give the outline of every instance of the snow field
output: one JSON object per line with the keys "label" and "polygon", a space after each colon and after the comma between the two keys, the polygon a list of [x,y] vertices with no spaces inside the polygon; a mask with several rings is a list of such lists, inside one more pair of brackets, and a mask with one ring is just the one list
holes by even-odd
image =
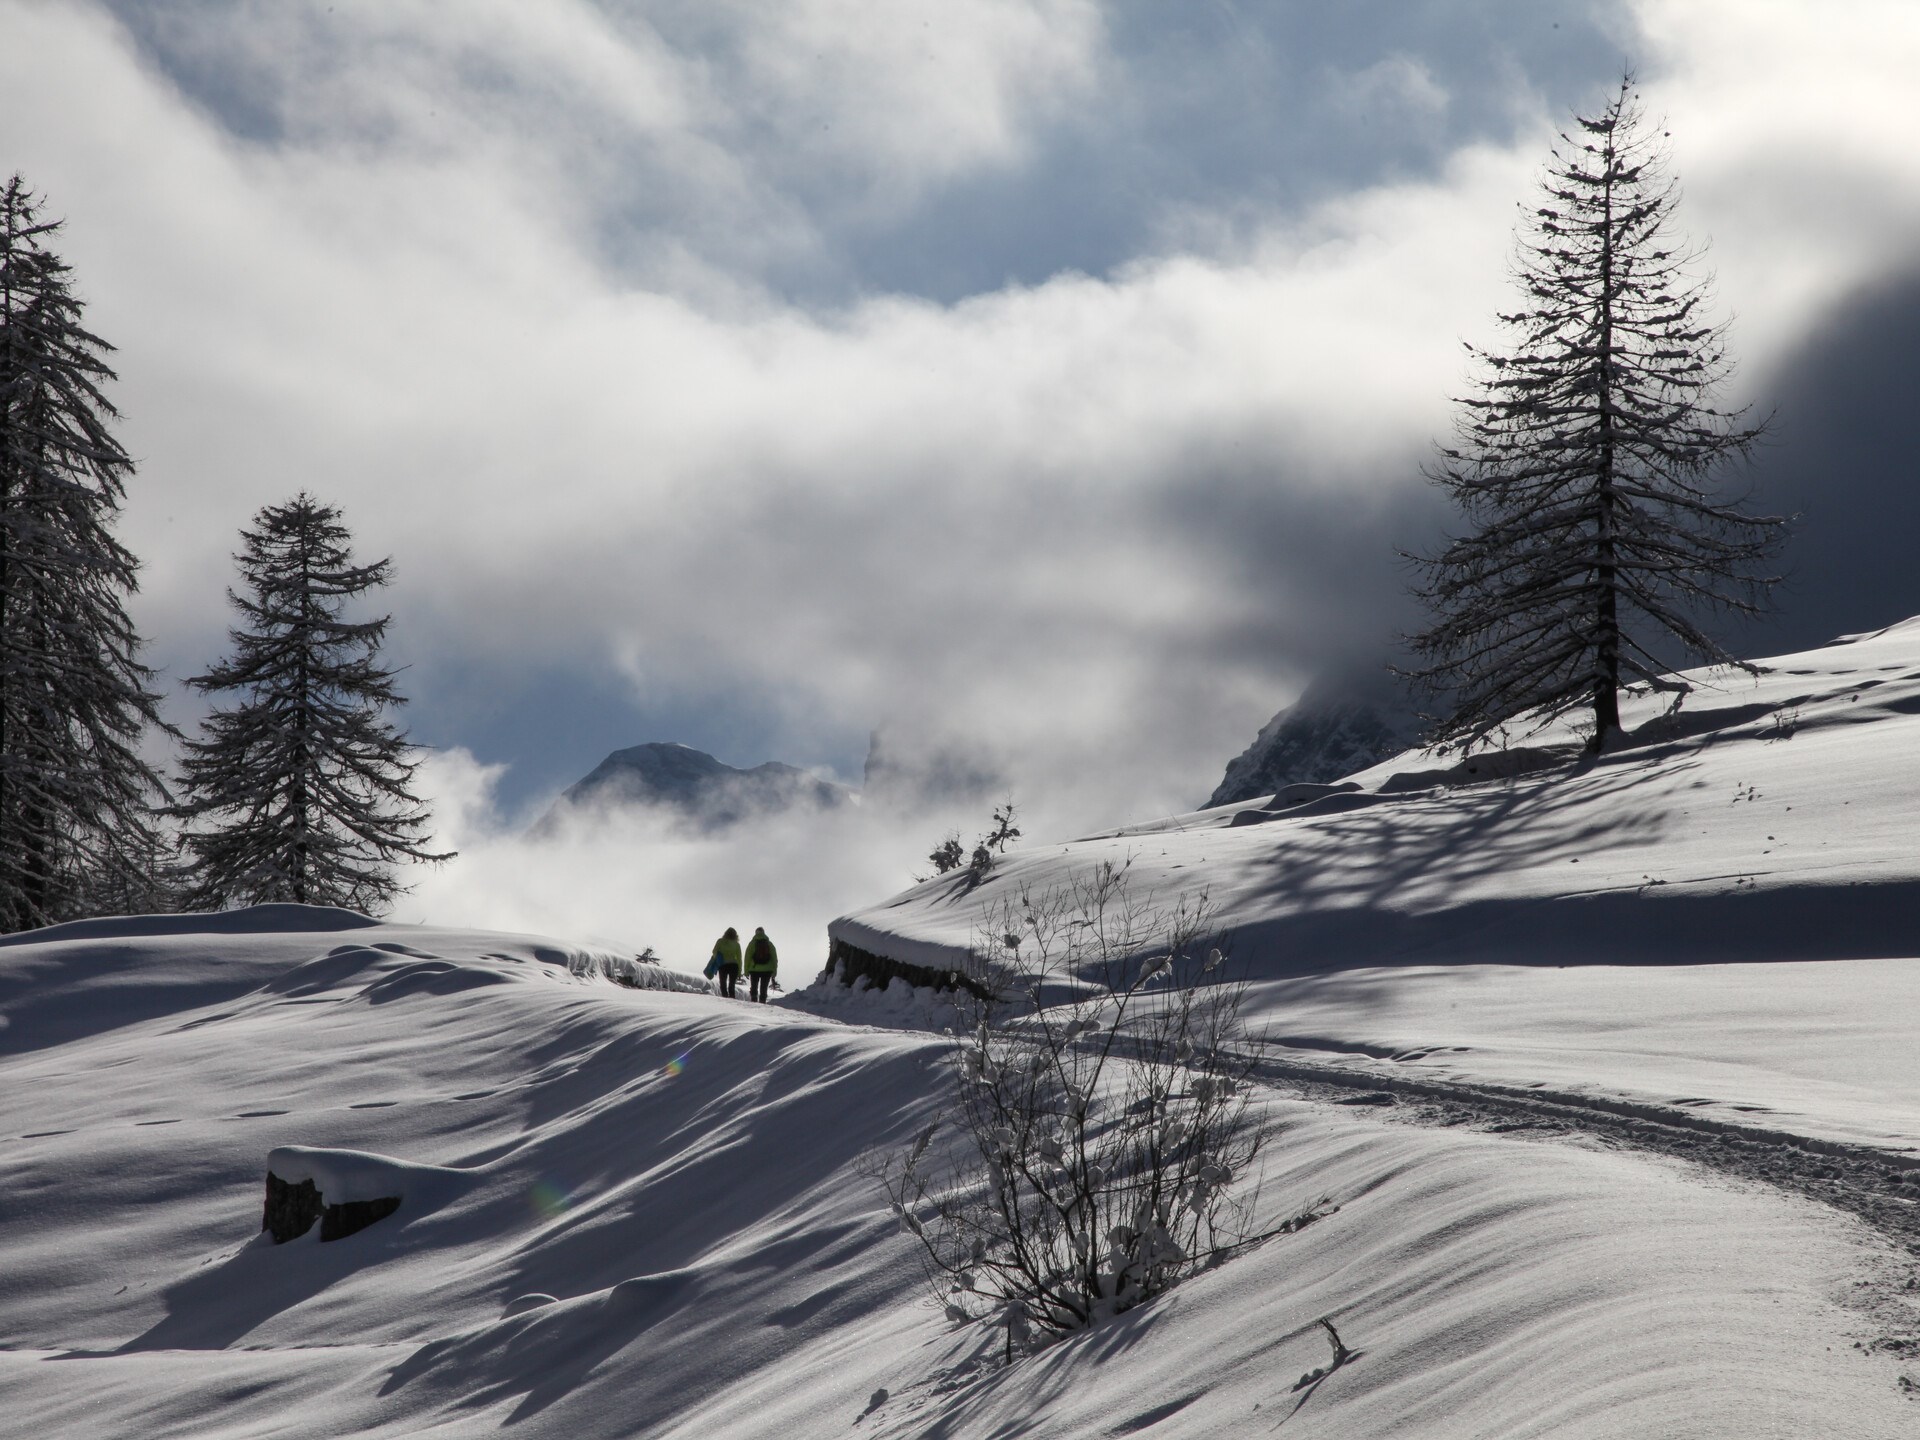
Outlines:
{"label": "snow field", "polygon": [[1386,1074],[1545,1089],[1574,1095],[1621,1096],[1739,1129],[1778,1131],[1881,1151],[1920,1170],[1920,961],[1873,959],[1658,967],[1576,966],[1564,968],[1475,965],[1363,969],[1270,982],[1259,989],[1257,1016],[1286,1052]]}
{"label": "snow field", "polygon": [[1131,862],[1134,888],[1167,905],[1206,893],[1253,988],[1250,1016],[1305,1052],[1348,1063],[1685,1106],[1727,1121],[1920,1155],[1920,866],[1911,839],[1920,805],[1920,619],[1802,654],[1766,660],[1758,677],[1725,668],[1691,673],[1685,702],[1641,692],[1622,703],[1633,744],[1583,765],[1577,735],[1564,724],[1473,763],[1413,751],[1350,778],[1354,789],[1293,806],[1235,805],[1074,842],[1015,851],[976,889],[938,880],[834,922],[832,932],[865,950],[950,967],[989,929],[994,907],[1026,890],[1044,894],[1104,861]]}
{"label": "snow field", "polygon": [[[1914,1412],[1890,1381],[1891,1365],[1851,1348],[1864,1318],[1836,1303],[1861,1263],[1852,1226],[1777,1196],[1702,1188],[1686,1166],[1648,1164],[1638,1157],[1478,1134],[1368,1125],[1323,1109],[1274,1100],[1269,1113],[1280,1133],[1268,1157],[1267,1196],[1336,1197],[1339,1212],[1026,1363],[1020,1376],[987,1374],[940,1408],[949,1429],[899,1428],[878,1433],[1118,1435],[1139,1432],[1200,1436],[1268,1433],[1298,1406],[1301,1432],[1336,1437],[1788,1436],[1907,1434]],[[1325,1314],[1359,1355],[1303,1401],[1292,1385],[1330,1357],[1316,1318]]]}
{"label": "snow field", "polygon": [[[1373,1116],[1273,1097],[1263,1103],[1276,1136],[1259,1208],[1272,1224],[1328,1196],[1342,1208],[1113,1323],[1001,1371],[995,1334],[948,1326],[923,1295],[908,1246],[864,1169],[872,1147],[901,1145],[942,1106],[944,1069],[937,1039],[694,995],[634,991],[571,975],[569,947],[517,937],[381,926],[342,931],[92,936],[0,946],[0,1008],[45,1023],[0,1031],[0,1161],[8,1178],[0,1248],[0,1434],[129,1436],[392,1435],[666,1436],[1264,1434],[1300,1400],[1293,1382],[1329,1358],[1316,1318],[1330,1313],[1359,1357],[1308,1394],[1298,1424],[1329,1436],[1908,1435],[1914,1422],[1889,1361],[1851,1348],[1875,1322],[1840,1302],[1875,1254],[1857,1227],[1813,1205],[1704,1182],[1688,1165],[1503,1136],[1383,1124]],[[356,1236],[275,1246],[256,1235],[267,1153],[284,1144],[360,1150],[464,1176]]]}

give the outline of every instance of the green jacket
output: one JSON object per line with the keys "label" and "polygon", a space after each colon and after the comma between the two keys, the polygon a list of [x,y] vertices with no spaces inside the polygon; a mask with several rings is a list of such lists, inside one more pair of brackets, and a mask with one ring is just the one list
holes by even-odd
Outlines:
{"label": "green jacket", "polygon": [[777,973],[777,951],[773,943],[763,930],[756,930],[755,934],[746,947],[744,967],[747,974],[765,973],[770,975]]}
{"label": "green jacket", "polygon": [[736,939],[723,937],[716,942],[713,950],[712,961],[714,969],[740,969],[742,963],[740,942]]}

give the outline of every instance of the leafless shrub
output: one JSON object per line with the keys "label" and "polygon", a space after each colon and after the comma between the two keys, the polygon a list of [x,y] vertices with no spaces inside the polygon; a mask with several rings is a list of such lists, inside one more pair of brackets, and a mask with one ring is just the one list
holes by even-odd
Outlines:
{"label": "leafless shrub", "polygon": [[1226,981],[1206,901],[1165,909],[1131,890],[1127,863],[1107,863],[1063,889],[1003,904],[976,948],[993,949],[1019,978],[1015,1006],[981,1007],[970,1032],[955,1039],[953,1058],[958,1095],[950,1120],[929,1127],[907,1153],[882,1166],[880,1175],[903,1227],[917,1239],[929,1282],[952,1320],[1002,1322],[1009,1346],[1082,1327],[1142,1303],[1249,1242],[1261,1136],[1249,1113],[1249,1079],[1256,1047],[1241,1022],[1245,983]]}

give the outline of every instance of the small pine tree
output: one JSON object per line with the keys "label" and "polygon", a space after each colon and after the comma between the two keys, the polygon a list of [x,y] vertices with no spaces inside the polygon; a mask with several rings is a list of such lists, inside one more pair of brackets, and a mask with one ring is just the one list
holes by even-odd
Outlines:
{"label": "small pine tree", "polygon": [[[966,867],[971,883],[978,884],[992,871],[998,855],[1023,834],[1015,824],[1016,810],[1010,796],[1003,804],[994,809],[992,827],[977,840],[970,854],[962,845],[957,831],[952,831],[930,852],[928,859],[934,868],[934,875],[944,875]],[[915,883],[924,883],[933,876],[915,876]]]}
{"label": "small pine tree", "polygon": [[1023,834],[1015,824],[1015,807],[1010,796],[1003,804],[994,809],[992,828],[977,842],[969,861],[970,870],[976,881],[984,879],[992,869],[998,855],[1003,854],[1008,845]]}
{"label": "small pine tree", "polygon": [[965,862],[965,856],[957,831],[948,834],[930,853],[928,857],[936,875],[948,873],[961,867]]}
{"label": "small pine tree", "polygon": [[197,739],[187,742],[178,817],[190,824],[182,841],[191,858],[189,905],[200,908],[289,901],[381,912],[403,889],[391,872],[395,861],[451,859],[424,849],[431,818],[409,784],[417,766],[406,738],[385,718],[385,710],[405,703],[377,656],[391,617],[357,621],[343,618],[347,602],[389,581],[390,561],[356,566],[339,512],[303,492],[287,504],[262,508],[235,558],[247,593],[227,592],[244,622],[230,633],[232,657],[188,682],[207,696],[240,695],[231,709],[214,708]]}
{"label": "small pine tree", "polygon": [[1687,273],[1699,255],[1668,236],[1677,189],[1664,172],[1661,138],[1645,125],[1628,75],[1598,116],[1577,118],[1577,136],[1562,135],[1544,178],[1544,194],[1523,228],[1517,268],[1525,306],[1499,318],[1515,338],[1506,354],[1468,348],[1488,368],[1476,398],[1462,400],[1457,442],[1427,474],[1461,506],[1474,529],[1430,558],[1414,557],[1422,576],[1416,590],[1436,614],[1433,626],[1410,642],[1426,665],[1413,675],[1452,706],[1433,738],[1479,742],[1525,711],[1539,721],[1581,706],[1592,707],[1596,752],[1619,730],[1618,690],[1625,680],[1659,684],[1670,666],[1655,653],[1663,642],[1700,658],[1732,661],[1690,616],[1702,608],[1758,614],[1767,583],[1756,569],[1784,538],[1784,518],[1749,516],[1716,492],[1723,462],[1747,456],[1765,428],[1712,405],[1713,393],[1730,372],[1722,326],[1707,319],[1707,284]]}
{"label": "small pine tree", "polygon": [[61,223],[39,218],[37,202],[16,173],[0,192],[0,930],[21,930],[69,919],[117,896],[157,901],[150,860],[158,847],[151,809],[167,792],[137,747],[148,726],[161,726],[151,670],[138,660],[140,641],[124,605],[137,586],[137,560],[111,533],[132,463],[109,429],[118,414],[100,388],[116,378],[104,358],[113,348],[85,329],[68,268],[46,245]]}

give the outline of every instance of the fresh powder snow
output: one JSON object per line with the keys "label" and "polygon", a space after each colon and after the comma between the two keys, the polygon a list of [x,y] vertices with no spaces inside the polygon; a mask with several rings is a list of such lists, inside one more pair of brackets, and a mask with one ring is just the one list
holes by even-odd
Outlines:
{"label": "fresh powder snow", "polygon": [[[1205,893],[1273,1051],[1255,1105],[1271,1139],[1252,1200],[1262,1229],[1317,1208],[1320,1215],[1123,1316],[1006,1364],[999,1330],[952,1323],[928,1294],[872,1168],[948,1111],[950,999],[923,987],[852,988],[787,967],[794,993],[767,1007],[723,1000],[678,972],[557,939],[389,924],[309,906],[83,923],[0,939],[0,1436],[945,1436],[1912,1436],[1920,1425],[1920,1064],[1920,869],[1909,844],[1920,784],[1920,622],[1763,664],[1687,675],[1688,692],[1629,696],[1626,745],[1583,761],[1576,732],[1554,727],[1484,759],[1408,753],[1332,785],[1007,854],[982,884],[937,880],[835,922],[834,936],[905,963],[964,964],[1005,897],[1042,892],[1111,859],[1163,904]],[[361,1199],[403,1194],[401,1209],[350,1236],[276,1244],[259,1229],[267,1170]],[[1350,1352],[1333,1368],[1325,1317]]]}

